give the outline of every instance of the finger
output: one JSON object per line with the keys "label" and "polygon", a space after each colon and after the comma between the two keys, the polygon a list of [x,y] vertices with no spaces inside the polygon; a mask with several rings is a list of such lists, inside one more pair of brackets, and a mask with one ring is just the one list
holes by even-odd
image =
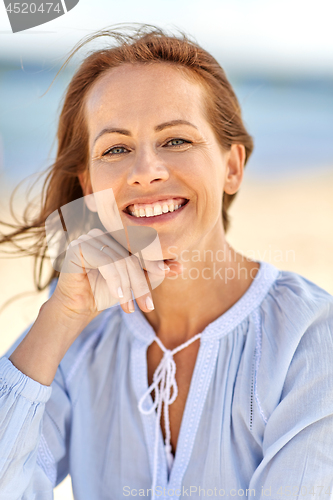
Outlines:
{"label": "finger", "polygon": [[115,266],[115,262],[121,262],[122,258],[117,252],[108,247],[103,248],[103,242],[99,237],[95,237],[97,230],[93,231],[90,231],[91,235],[83,235],[79,238],[87,243],[86,244],[90,246],[85,249],[85,259],[96,264],[97,261],[108,261],[102,265],[98,265],[98,269],[105,280],[111,295],[117,299],[125,312],[131,312],[134,307],[130,286],[130,281],[127,275],[126,265]]}
{"label": "finger", "polygon": [[170,268],[170,272],[169,270],[168,275],[171,275],[182,274],[184,269],[182,263],[172,260],[168,259],[164,261],[168,266]]}
{"label": "finger", "polygon": [[[103,245],[107,245],[102,249],[105,253],[109,254],[109,248],[111,251],[116,251],[119,256],[125,258],[132,254],[115,240],[109,233],[104,233],[101,229],[95,228],[89,231],[88,235],[94,239],[90,243],[99,248],[103,247]],[[166,261],[161,260],[153,261],[140,258],[141,265],[144,270],[148,271],[152,277],[157,276],[165,276],[170,270],[169,266],[168,266]],[[174,266],[173,272],[179,272],[177,267]],[[135,254],[138,258],[140,257],[136,254]]]}
{"label": "finger", "polygon": [[[93,293],[98,310],[104,309],[114,304],[113,298],[116,298],[125,312],[134,312],[134,306],[127,266],[123,258],[109,247],[101,249],[101,241],[97,238],[90,235],[81,235],[78,239],[73,241],[69,246],[67,259],[75,269],[83,269],[88,272],[98,270],[103,282],[95,279],[91,284]],[[104,281],[110,296],[105,291]],[[66,268],[67,272],[72,272],[72,269]],[[118,262],[116,266],[114,261]]]}
{"label": "finger", "polygon": [[149,287],[147,281],[146,276],[142,268],[138,259],[135,255],[133,255],[125,259],[126,264],[128,269],[130,280],[132,290],[137,303],[141,310],[145,312],[149,312],[154,309],[153,301]]}
{"label": "finger", "polygon": [[118,303],[118,298],[116,298],[111,294],[107,284],[100,272],[96,269],[97,270],[91,270],[88,276],[89,281],[95,302],[96,307],[98,311],[100,311],[112,307]]}
{"label": "finger", "polygon": [[[124,312],[134,312],[134,304],[132,299],[132,295],[130,281],[128,274],[128,270],[123,258],[114,250],[109,246],[105,247],[103,243],[106,235],[102,232],[98,233],[98,230],[91,230],[88,235],[82,235],[78,240],[84,242],[84,259],[89,265],[98,267],[102,275],[106,281],[111,294],[117,298]],[[112,242],[108,241],[114,247],[118,247]],[[102,234],[102,236],[97,237],[97,234]]]}
{"label": "finger", "polygon": [[105,245],[113,251],[119,254],[120,258],[125,258],[131,253],[120,244],[108,233],[104,233],[100,229],[96,228],[89,231],[87,235],[93,238],[92,244],[101,245],[101,246]]}
{"label": "finger", "polygon": [[128,313],[134,312],[135,308],[132,298],[131,281],[129,275],[128,269],[126,263],[126,259],[120,259],[115,262],[115,265],[118,271],[120,277],[121,283],[120,287],[123,294],[123,297],[118,300],[123,310]]}
{"label": "finger", "polygon": [[107,284],[108,288],[110,292],[113,297],[122,298],[124,297],[121,279],[117,268],[114,262],[106,265],[98,267],[98,269],[105,280]]}
{"label": "finger", "polygon": [[144,260],[144,268],[148,271],[149,275],[163,276],[175,274],[181,274],[183,271],[183,266],[179,261],[169,260],[165,260],[151,261]]}
{"label": "finger", "polygon": [[125,312],[134,312],[134,304],[132,300],[132,294],[126,264],[120,264],[124,259],[129,256],[129,252],[111,237],[99,229],[96,228],[88,232],[88,236],[92,237],[91,244],[100,251],[110,256],[117,265],[112,264],[100,267],[98,268],[106,280],[113,295],[118,297],[121,306]]}
{"label": "finger", "polygon": [[147,272],[147,279],[150,284],[151,288],[154,289],[160,285],[164,280],[164,279],[169,277],[171,278],[175,278],[179,275],[183,273],[183,265],[177,261],[172,261],[166,260],[162,262],[168,266],[168,271],[164,271],[162,276],[156,273],[153,268],[153,272]]}
{"label": "finger", "polygon": [[101,252],[92,245],[91,244],[91,237],[82,234],[78,239],[71,242],[67,250],[62,272],[82,272],[87,272],[91,269],[95,269],[99,267],[113,262],[112,258],[104,252]]}
{"label": "finger", "polygon": [[153,275],[160,276],[164,276],[168,273],[170,269],[169,267],[163,260],[153,261],[146,260],[144,259],[142,264],[144,269],[149,273]]}
{"label": "finger", "polygon": [[[98,269],[105,280],[110,291],[113,297],[117,297],[117,299],[124,297],[121,285],[121,281],[119,273],[117,268],[114,262],[123,258],[114,250],[109,246],[105,245],[105,238],[102,238],[104,233],[100,230],[96,229],[89,231],[88,235],[84,235],[83,238],[96,250],[94,251],[98,251],[100,256],[105,254],[110,257],[111,261],[110,263],[99,266],[98,265]],[[102,237],[97,236],[100,233]]]}
{"label": "finger", "polygon": [[[106,282],[106,286],[111,295],[109,298],[105,291],[102,294],[102,288],[106,289],[99,281],[98,288],[92,286],[90,279],[91,288],[99,311],[100,310],[106,308],[105,304],[108,303],[114,305],[114,299],[116,298],[118,303],[119,297],[123,296],[121,288],[121,281],[118,271],[113,262],[112,258],[116,259],[120,257],[115,253],[108,256],[103,252],[96,248],[96,241],[92,244],[93,238],[87,235],[82,235],[71,244],[72,249],[72,253],[70,257],[70,262],[78,266],[79,261],[82,268],[88,273],[93,270],[98,269],[101,275]],[[96,295],[98,291],[98,298]]]}

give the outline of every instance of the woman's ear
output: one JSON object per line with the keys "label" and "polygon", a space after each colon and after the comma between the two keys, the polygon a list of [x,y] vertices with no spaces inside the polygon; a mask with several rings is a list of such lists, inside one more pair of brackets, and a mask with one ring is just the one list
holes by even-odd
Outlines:
{"label": "woman's ear", "polygon": [[78,175],[79,180],[84,196],[85,203],[89,210],[93,212],[97,212],[97,208],[94,195],[93,192],[90,178],[88,169]]}
{"label": "woman's ear", "polygon": [[246,153],[244,145],[240,144],[233,144],[228,154],[228,158],[226,168],[225,182],[224,187],[224,191],[228,194],[235,194],[238,190],[241,184],[243,178],[244,166],[245,161]]}

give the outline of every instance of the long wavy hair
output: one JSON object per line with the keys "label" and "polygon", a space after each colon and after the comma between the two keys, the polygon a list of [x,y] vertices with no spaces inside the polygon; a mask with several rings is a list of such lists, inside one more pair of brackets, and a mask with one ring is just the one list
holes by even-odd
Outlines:
{"label": "long wavy hair", "polygon": [[[55,162],[47,169],[38,205],[38,214],[31,217],[31,208],[35,201],[28,203],[24,211],[21,222],[16,218],[16,223],[1,223],[12,229],[1,236],[0,243],[10,243],[16,248],[10,254],[34,255],[34,282],[37,290],[44,290],[59,273],[51,268],[47,279],[42,284],[43,268],[48,257],[45,230],[45,221],[50,214],[62,206],[83,196],[78,176],[89,167],[88,146],[88,135],[84,112],[86,95],[92,86],[103,73],[124,63],[139,64],[168,62],[179,67],[207,88],[206,115],[220,144],[225,150],[229,150],[232,144],[243,144],[246,152],[245,165],[253,149],[253,141],[243,124],[239,102],[222,68],[215,58],[184,33],[169,34],[153,25],[128,26],[118,25],[97,32],[82,39],[72,50],[57,74],[66,66],[76,53],[90,42],[101,37],[107,37],[110,41],[105,48],[90,52],[81,63],[68,85],[59,119],[57,133],[57,150]],[[227,232],[230,224],[228,210],[236,195],[223,193],[222,218],[224,231]]]}

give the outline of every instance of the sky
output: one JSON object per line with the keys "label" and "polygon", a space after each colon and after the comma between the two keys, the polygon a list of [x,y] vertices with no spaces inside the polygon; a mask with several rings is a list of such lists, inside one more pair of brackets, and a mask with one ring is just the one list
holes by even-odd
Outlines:
{"label": "sky", "polygon": [[57,65],[62,62],[69,51],[81,38],[92,32],[116,23],[150,23],[173,31],[175,27],[185,31],[194,37],[198,43],[208,50],[223,63],[226,69],[248,73],[263,72],[292,75],[322,75],[333,76],[333,0],[154,0],[82,0],[68,13],[46,24],[18,33],[12,33],[4,3],[0,0],[0,61],[12,61],[23,66],[32,62]]}

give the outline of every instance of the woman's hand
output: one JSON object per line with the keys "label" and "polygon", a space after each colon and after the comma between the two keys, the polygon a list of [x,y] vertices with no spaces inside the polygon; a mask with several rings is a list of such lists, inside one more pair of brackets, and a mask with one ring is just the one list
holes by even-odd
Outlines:
{"label": "woman's hand", "polygon": [[138,258],[134,255],[129,256],[127,251],[114,239],[108,234],[103,233],[100,229],[93,229],[86,235],[82,235],[76,240],[72,241],[67,250],[65,259],[55,291],[51,298],[56,301],[63,311],[71,318],[80,316],[81,320],[83,315],[89,321],[98,315],[100,311],[119,303],[124,311],[128,313],[135,311],[131,291],[132,290],[138,305],[143,312],[150,312],[153,308],[152,298],[147,279],[151,282],[158,280],[162,283],[164,276],[179,274],[183,271],[180,263],[173,261],[145,261],[146,269],[142,269]]}

